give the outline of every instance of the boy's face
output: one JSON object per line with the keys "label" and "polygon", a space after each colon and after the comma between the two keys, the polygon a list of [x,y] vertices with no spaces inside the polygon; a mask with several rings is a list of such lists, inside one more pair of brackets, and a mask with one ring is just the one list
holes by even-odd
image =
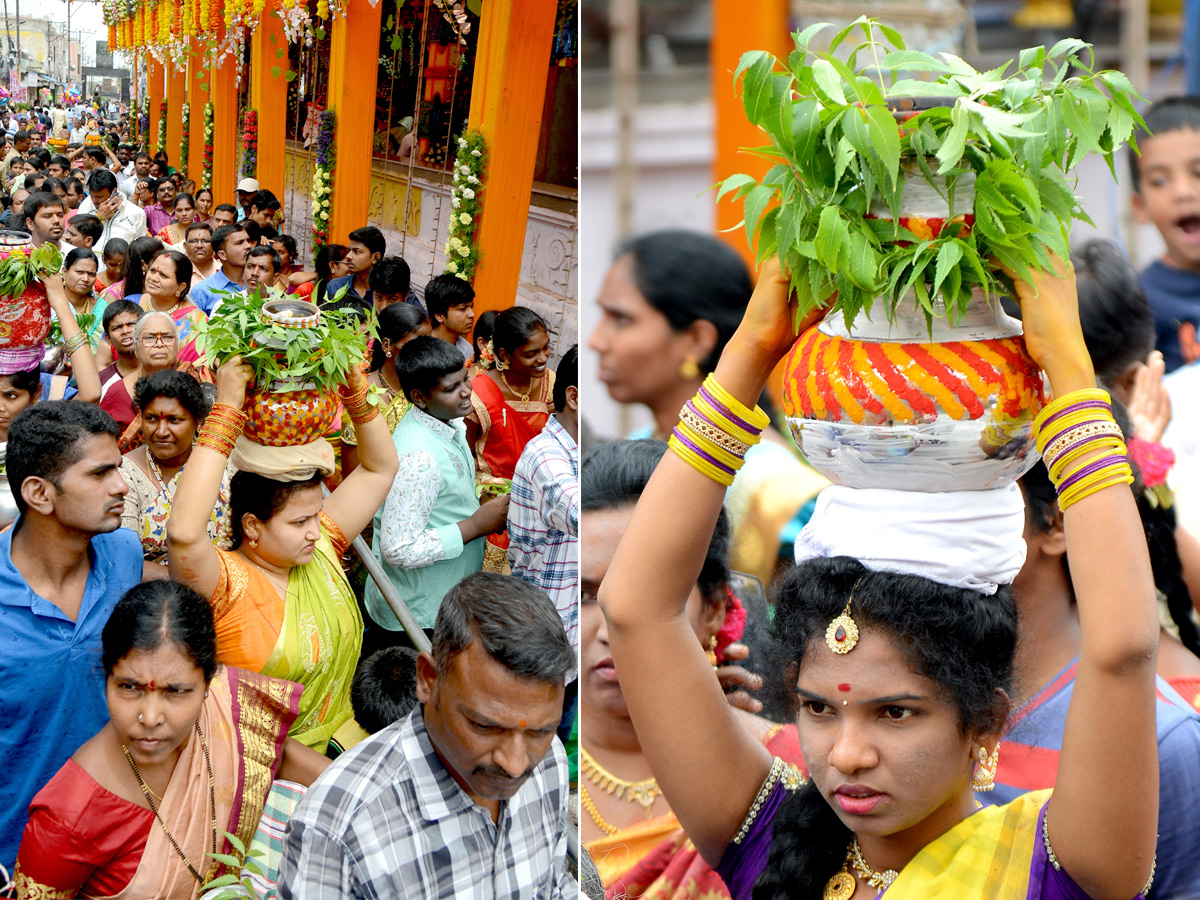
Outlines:
{"label": "boy's face", "polygon": [[475,318],[472,303],[449,305],[444,321],[446,328],[450,331],[465,337],[469,340],[473,330]]}
{"label": "boy's face", "polygon": [[460,371],[443,376],[427,397],[423,396],[420,391],[414,391],[411,399],[416,405],[435,418],[445,421],[469,415],[472,410],[471,401],[472,391],[468,369],[464,366]]}
{"label": "boy's face", "polygon": [[1132,194],[1132,208],[1139,221],[1152,223],[1160,232],[1166,245],[1166,261],[1180,268],[1200,270],[1200,132],[1185,128],[1159,134],[1140,143],[1141,156],[1138,162],[1140,177],[1140,192]]}
{"label": "boy's face", "polygon": [[345,260],[349,267],[351,273],[358,274],[369,270],[379,258],[379,254],[372,254],[364,244],[351,240],[348,244],[348,248]]}

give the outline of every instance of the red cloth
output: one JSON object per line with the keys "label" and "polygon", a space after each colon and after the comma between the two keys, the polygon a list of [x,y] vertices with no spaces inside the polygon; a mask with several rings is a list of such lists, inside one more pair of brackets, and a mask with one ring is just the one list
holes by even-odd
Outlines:
{"label": "red cloth", "polygon": [[104,394],[99,405],[101,409],[107,412],[124,431],[138,416],[132,405],[132,399],[123,379],[119,379],[113,383]]}
{"label": "red cloth", "polygon": [[[34,798],[20,847],[18,861],[21,874],[39,884],[80,884],[85,896],[112,896],[123,890],[134,876],[142,857],[148,835],[155,820],[153,812],[106,790],[71,759],[62,768]],[[88,835],[88,841],[80,840],[80,835]]]}
{"label": "red cloth", "polygon": [[1177,678],[1167,679],[1168,682],[1194,710],[1200,711],[1200,678],[1181,677]]}

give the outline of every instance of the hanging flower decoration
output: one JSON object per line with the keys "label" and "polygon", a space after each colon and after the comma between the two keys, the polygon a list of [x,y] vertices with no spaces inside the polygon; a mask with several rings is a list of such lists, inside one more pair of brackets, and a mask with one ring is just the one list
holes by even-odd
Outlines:
{"label": "hanging flower decoration", "polygon": [[333,110],[325,110],[318,115],[317,126],[315,160],[311,194],[312,244],[313,254],[328,243],[334,161],[334,142],[336,122],[336,116]]}
{"label": "hanging flower decoration", "polygon": [[454,169],[449,232],[449,239],[444,249],[447,259],[445,271],[467,281],[472,279],[480,259],[480,251],[474,242],[478,216],[481,208],[480,193],[483,189],[482,176],[486,163],[486,148],[484,139],[480,131],[471,131],[459,137]]}
{"label": "hanging flower decoration", "polygon": [[201,187],[211,189],[212,185],[214,120],[214,104],[210,101],[205,104],[203,116],[203,169],[201,177]]}
{"label": "hanging flower decoration", "polygon": [[140,137],[143,142],[149,143],[149,117],[150,101],[148,96],[143,97],[142,110],[138,118],[139,123],[138,128]]}
{"label": "hanging flower decoration", "polygon": [[168,105],[166,101],[160,103],[156,152],[160,150],[166,150],[167,138],[167,129]]}
{"label": "hanging flower decoration", "polygon": [[471,25],[468,18],[466,0],[433,0],[435,6],[441,10],[443,17],[453,28],[460,45],[467,46],[466,36],[470,33]]}
{"label": "hanging flower decoration", "polygon": [[257,111],[251,108],[246,110],[244,115],[242,140],[243,144],[243,156],[241,173],[242,177],[255,177],[257,169],[257,140],[258,136],[257,119]]}
{"label": "hanging flower decoration", "polygon": [[190,142],[190,103],[186,101],[182,105],[181,110],[180,163],[178,168],[185,180],[188,176],[188,165]]}

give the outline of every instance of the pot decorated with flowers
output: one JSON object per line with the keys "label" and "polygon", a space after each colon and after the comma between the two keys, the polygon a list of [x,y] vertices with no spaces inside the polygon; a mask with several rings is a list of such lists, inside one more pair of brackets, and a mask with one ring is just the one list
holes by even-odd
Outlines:
{"label": "pot decorated with flowers", "polygon": [[33,348],[42,344],[50,332],[51,312],[45,289],[38,279],[44,275],[55,273],[61,270],[62,256],[57,248],[50,243],[34,250],[31,236],[25,232],[0,229],[0,349],[11,350]]}
{"label": "pot decorated with flowers", "polygon": [[1019,323],[1004,314],[998,300],[1013,293],[1011,277],[1052,270],[1054,257],[1067,258],[1069,228],[1074,219],[1088,220],[1066,175],[1089,151],[1102,154],[1112,169],[1114,154],[1140,124],[1129,79],[1116,71],[1095,71],[1091,46],[1074,39],[1021,52],[1017,65],[980,73],[957,57],[907,50],[898,32],[866,17],[837,33],[826,52],[809,45],[825,24],[800,31],[787,67],[762,51],[745,54],[737,70],[747,116],[767,134],[775,164],[760,182],[744,174],[728,177],[718,193],[743,200],[748,238],[760,261],[778,255],[799,300],[799,315],[827,307],[826,319],[799,337],[784,365],[784,411],[797,444],[811,464],[834,482],[853,487],[923,491],[978,490],[1000,487],[1023,474],[1037,459],[1031,429],[1045,399],[1041,374],[1025,348]]}
{"label": "pot decorated with flowers", "polygon": [[310,443],[336,430],[340,407],[337,389],[350,367],[362,365],[369,330],[362,328],[356,315],[348,310],[321,310],[314,304],[288,296],[282,290],[273,287],[250,293],[225,293],[220,315],[197,325],[197,345],[207,366],[238,354],[254,370],[254,388],[248,392],[244,411],[249,415],[243,433],[248,440],[266,446],[295,446]]}

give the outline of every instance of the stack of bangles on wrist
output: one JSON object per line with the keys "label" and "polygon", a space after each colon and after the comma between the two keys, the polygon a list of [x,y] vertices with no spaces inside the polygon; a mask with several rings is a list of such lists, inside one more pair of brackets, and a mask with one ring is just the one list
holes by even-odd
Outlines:
{"label": "stack of bangles on wrist", "polygon": [[680,420],[668,442],[671,449],[688,464],[724,486],[731,485],[737,472],[742,466],[746,452],[760,440],[761,433],[771,420],[761,408],[750,410],[724,390],[710,373],[695,397],[687,403],[681,413]]}
{"label": "stack of bangles on wrist", "polygon": [[1100,389],[1077,390],[1057,399],[1044,408],[1034,424],[1037,446],[1057,491],[1060,510],[1064,511],[1076,502],[1107,487],[1119,484],[1130,484],[1134,481],[1122,433],[1113,417],[1108,393]]}
{"label": "stack of bangles on wrist", "polygon": [[248,418],[246,412],[220,402],[214,404],[205,419],[195,442],[196,447],[206,447],[228,458],[242,432]]}
{"label": "stack of bangles on wrist", "polygon": [[87,333],[81,330],[65,342],[64,347],[64,357],[68,358],[88,342]]}
{"label": "stack of bangles on wrist", "polygon": [[367,387],[364,382],[359,389],[350,394],[342,393],[341,400],[343,407],[353,423],[357,425],[370,421],[378,415],[378,409],[367,401]]}

